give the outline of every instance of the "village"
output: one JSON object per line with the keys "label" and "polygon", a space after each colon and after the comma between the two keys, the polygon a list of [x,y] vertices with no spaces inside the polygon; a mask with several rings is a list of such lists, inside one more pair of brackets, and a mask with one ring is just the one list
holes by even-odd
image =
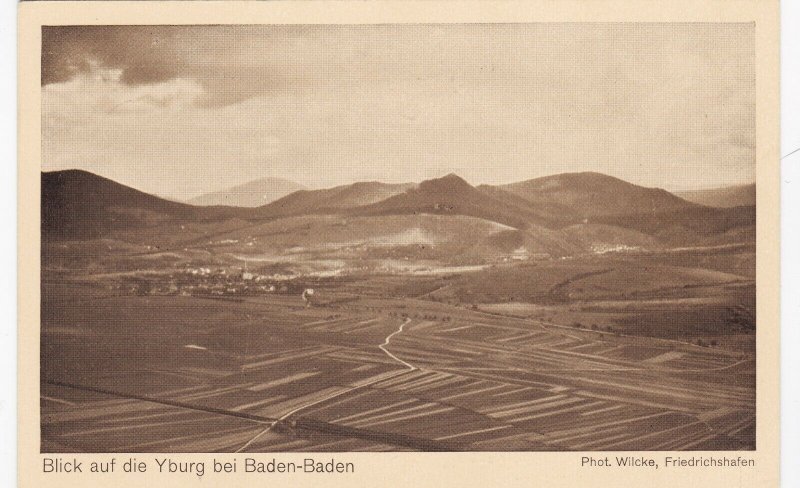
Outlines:
{"label": "village", "polygon": [[153,295],[168,296],[172,295],[191,296],[253,296],[276,293],[281,294],[303,293],[307,286],[294,280],[292,275],[264,275],[241,269],[231,268],[187,267],[166,273],[147,273],[132,275],[126,275],[121,279],[116,279],[109,283],[109,288],[133,295]]}

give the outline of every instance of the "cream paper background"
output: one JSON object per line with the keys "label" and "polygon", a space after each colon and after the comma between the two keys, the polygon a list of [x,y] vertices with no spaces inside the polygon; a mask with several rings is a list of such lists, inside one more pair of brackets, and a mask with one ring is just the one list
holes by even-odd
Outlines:
{"label": "cream paper background", "polygon": [[[416,1],[314,1],[236,2],[32,2],[19,5],[19,218],[18,471],[19,485],[25,487],[257,486],[470,487],[584,487],[777,487],[779,471],[779,84],[778,0],[674,0],[669,2],[622,0],[582,0],[506,2]],[[576,22],[755,22],[756,54],[757,240],[757,451],[697,452],[672,453],[677,456],[739,456],[755,460],[756,468],[663,468],[663,452],[632,453],[655,458],[662,468],[580,468],[581,455],[603,457],[604,453],[505,452],[433,453],[252,454],[257,460],[301,461],[306,456],[355,463],[355,474],[258,474],[241,472],[244,454],[80,454],[73,457],[85,462],[117,460],[118,472],[114,474],[43,474],[39,444],[40,190],[41,153],[40,78],[41,25],[97,24],[310,24],[423,23]],[[206,475],[158,473],[154,458],[167,456],[177,461],[206,461]],[[210,472],[213,458],[223,461],[238,459],[241,471],[235,475]],[[149,463],[148,473],[123,474],[119,465],[131,456]]]}

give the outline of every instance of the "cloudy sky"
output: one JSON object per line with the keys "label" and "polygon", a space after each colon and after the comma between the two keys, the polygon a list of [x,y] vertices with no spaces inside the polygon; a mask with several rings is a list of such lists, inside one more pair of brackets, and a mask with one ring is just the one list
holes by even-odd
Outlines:
{"label": "cloudy sky", "polygon": [[648,186],[682,189],[753,182],[755,169],[755,112],[753,28],[751,24],[498,24],[492,25],[258,26],[155,26],[43,27],[42,77],[43,171],[79,167],[158,195],[181,199],[266,176],[287,178],[310,187],[326,187],[358,180],[415,181],[455,172],[473,183],[507,183],[561,172],[598,171]]}

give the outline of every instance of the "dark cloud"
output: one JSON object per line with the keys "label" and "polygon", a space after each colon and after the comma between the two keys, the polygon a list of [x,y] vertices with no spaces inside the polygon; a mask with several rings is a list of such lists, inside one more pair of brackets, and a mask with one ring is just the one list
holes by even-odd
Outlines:
{"label": "dark cloud", "polygon": [[[263,43],[269,41],[271,35],[264,28],[236,26],[199,27],[195,26],[45,26],[42,31],[42,48],[41,81],[43,86],[68,81],[81,74],[87,74],[98,68],[121,70],[120,82],[130,86],[159,83],[178,78],[189,78],[199,83],[206,91],[206,95],[197,100],[200,106],[226,106],[274,90],[283,90],[297,88],[302,77],[292,76],[298,70],[285,66],[271,66],[263,52]],[[287,63],[291,65],[292,58],[287,58]]]}
{"label": "dark cloud", "polygon": [[42,85],[67,81],[81,73],[87,73],[92,69],[93,63],[101,67],[122,70],[122,82],[129,84],[155,83],[170,80],[180,75],[180,58],[170,49],[171,39],[176,33],[174,29],[160,27],[114,26],[45,26],[42,31]]}

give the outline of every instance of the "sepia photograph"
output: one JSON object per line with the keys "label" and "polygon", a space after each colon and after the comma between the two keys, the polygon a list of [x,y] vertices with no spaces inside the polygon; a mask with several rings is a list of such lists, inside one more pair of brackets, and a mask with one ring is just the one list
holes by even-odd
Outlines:
{"label": "sepia photograph", "polygon": [[516,23],[235,24],[227,25],[42,25],[41,38],[41,204],[39,380],[39,453],[221,453],[415,451],[755,451],[762,441],[756,434],[756,183],[756,24],[752,22],[524,22]]}

